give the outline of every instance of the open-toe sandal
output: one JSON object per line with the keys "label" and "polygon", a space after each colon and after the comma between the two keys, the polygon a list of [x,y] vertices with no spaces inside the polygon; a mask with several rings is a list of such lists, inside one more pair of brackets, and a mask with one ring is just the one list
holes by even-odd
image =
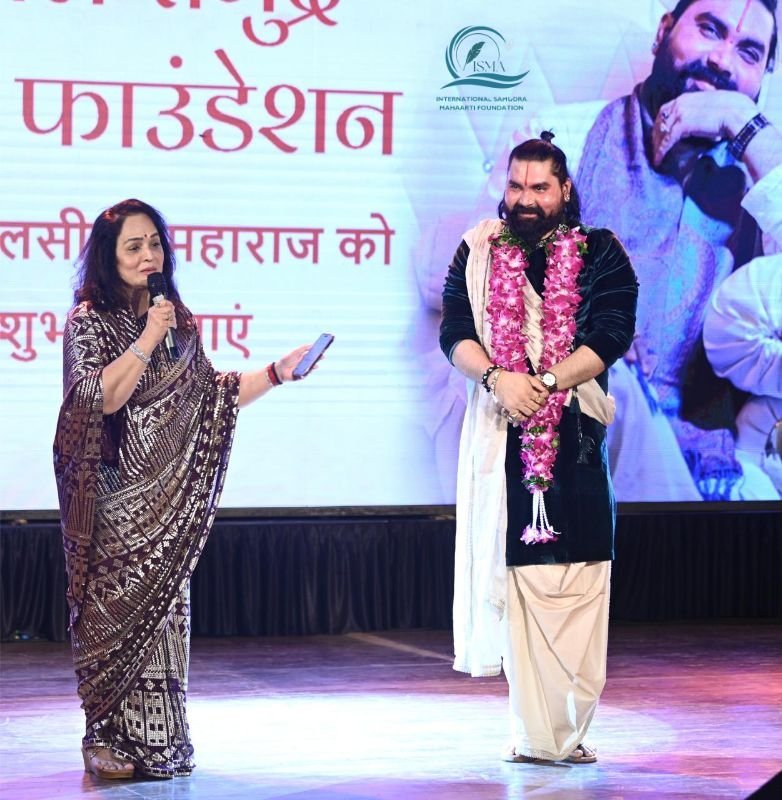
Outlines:
{"label": "open-toe sandal", "polygon": [[517,753],[514,746],[512,744],[506,746],[501,753],[501,760],[514,763],[530,763],[539,764],[552,763],[545,760],[524,755]]}
{"label": "open-toe sandal", "polygon": [[135,770],[133,764],[123,761],[113,754],[108,748],[100,747],[82,747],[82,752],[84,763],[85,771],[103,779],[128,779],[133,777]]}
{"label": "open-toe sandal", "polygon": [[593,763],[597,761],[597,756],[596,749],[585,745],[581,743],[565,758],[563,760],[569,763]]}

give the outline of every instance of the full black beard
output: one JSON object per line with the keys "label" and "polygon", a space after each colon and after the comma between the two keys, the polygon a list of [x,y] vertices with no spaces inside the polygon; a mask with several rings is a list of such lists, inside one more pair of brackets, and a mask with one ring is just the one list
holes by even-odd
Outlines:
{"label": "full black beard", "polygon": [[[564,206],[551,215],[547,215],[538,207],[525,207],[518,205],[509,210],[503,198],[500,204],[500,215],[504,218],[511,233],[517,238],[525,242],[528,246],[533,247],[547,234],[556,228],[565,221]],[[522,211],[534,213],[535,217],[520,217]]]}
{"label": "full black beard", "polygon": [[644,85],[644,92],[647,108],[652,118],[655,119],[662,105],[687,92],[700,90],[686,85],[691,78],[711,83],[717,89],[738,91],[737,85],[726,73],[715,69],[701,60],[690,61],[678,70],[674,67],[667,35],[661,42],[654,60],[651,72]]}

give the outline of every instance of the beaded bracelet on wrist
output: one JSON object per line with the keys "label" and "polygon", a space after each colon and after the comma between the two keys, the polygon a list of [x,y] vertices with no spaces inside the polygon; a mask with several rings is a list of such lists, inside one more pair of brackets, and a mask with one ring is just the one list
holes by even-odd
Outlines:
{"label": "beaded bracelet on wrist", "polygon": [[481,384],[486,391],[490,393],[490,388],[488,382],[491,375],[497,370],[501,369],[500,365],[495,364],[491,364],[484,373],[481,379]]}

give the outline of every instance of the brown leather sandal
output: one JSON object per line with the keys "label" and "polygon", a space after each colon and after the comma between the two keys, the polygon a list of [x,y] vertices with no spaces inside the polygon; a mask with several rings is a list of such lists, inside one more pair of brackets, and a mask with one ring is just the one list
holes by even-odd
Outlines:
{"label": "brown leather sandal", "polygon": [[501,760],[513,763],[527,763],[543,765],[544,764],[552,764],[555,762],[544,759],[537,758],[516,753],[515,747],[511,744],[506,746],[501,753]]}
{"label": "brown leather sandal", "polygon": [[597,761],[597,755],[596,748],[591,748],[582,743],[580,743],[567,757],[562,760],[569,763],[593,763]]}

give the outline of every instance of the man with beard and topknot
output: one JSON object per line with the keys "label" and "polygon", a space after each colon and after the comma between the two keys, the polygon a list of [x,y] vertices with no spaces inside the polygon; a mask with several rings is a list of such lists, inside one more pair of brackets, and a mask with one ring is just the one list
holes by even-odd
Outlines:
{"label": "man with beard and topknot", "polygon": [[563,151],[552,143],[553,134],[546,132],[512,150],[498,218],[484,220],[465,234],[451,264],[444,287],[440,345],[452,365],[468,379],[468,400],[459,450],[454,605],[454,668],[478,677],[504,672],[509,683],[511,739],[502,757],[510,762],[596,762],[596,751],[584,742],[605,682],[611,559],[614,555],[615,502],[607,461],[606,426],[613,420],[614,404],[607,387],[607,368],[624,354],[633,340],[638,284],[623,247],[611,231],[581,225],[578,198]]}
{"label": "man with beard and topknot", "polygon": [[584,212],[592,224],[609,227],[619,235],[632,259],[643,290],[638,309],[638,336],[632,348],[611,372],[612,386],[624,409],[608,439],[617,493],[624,501],[766,499],[779,496],[765,474],[735,452],[735,421],[746,395],[715,374],[704,353],[703,320],[709,300],[731,272],[763,253],[778,249],[782,240],[782,136],[758,106],[765,76],[773,70],[777,45],[776,0],[681,0],[660,21],[653,48],[654,58],[652,73],[627,96],[608,104],[588,133],[577,178]]}

